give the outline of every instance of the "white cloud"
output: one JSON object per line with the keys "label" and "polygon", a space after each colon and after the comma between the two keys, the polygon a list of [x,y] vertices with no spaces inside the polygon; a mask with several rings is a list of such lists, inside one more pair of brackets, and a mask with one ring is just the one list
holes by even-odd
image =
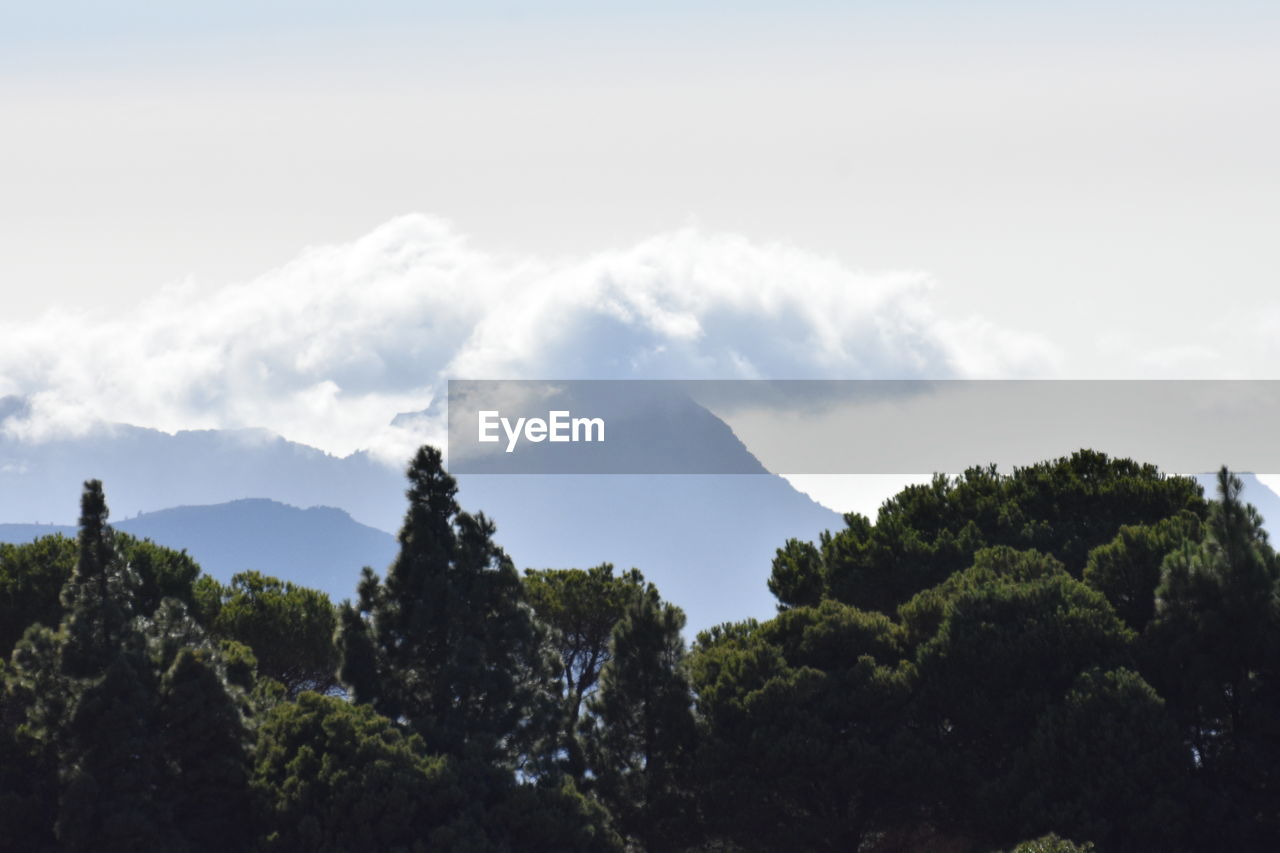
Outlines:
{"label": "white cloud", "polygon": [[307,250],[297,260],[249,282],[211,290],[191,282],[166,290],[113,320],[52,313],[36,323],[0,327],[0,393],[28,396],[31,409],[4,422],[8,434],[31,440],[119,421],[162,429],[262,427],[339,454],[367,447],[396,460],[420,440],[440,438],[437,418],[392,427],[395,413],[423,409],[442,391],[445,378],[852,378],[1047,375],[1057,370],[1057,352],[1041,339],[996,327],[980,318],[942,316],[933,306],[929,279],[916,273],[865,274],[800,249],[687,229],[647,240],[629,249],[562,261],[505,258],[483,253],[442,220],[414,214],[396,219],[353,243]]}

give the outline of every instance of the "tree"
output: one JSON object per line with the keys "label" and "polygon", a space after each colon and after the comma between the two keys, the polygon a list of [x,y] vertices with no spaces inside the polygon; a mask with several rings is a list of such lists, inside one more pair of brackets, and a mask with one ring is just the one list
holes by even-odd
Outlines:
{"label": "tree", "polygon": [[148,539],[138,539],[125,533],[115,532],[115,549],[137,581],[133,594],[135,611],[144,614],[153,613],[166,598],[180,601],[189,608],[193,608],[195,603],[194,589],[201,572],[200,566],[185,550],[179,551],[158,545]]}
{"label": "tree", "polygon": [[1271,849],[1280,844],[1280,715],[1280,610],[1277,606],[1277,581],[1280,569],[1256,509],[1240,500],[1242,482],[1224,467],[1218,474],[1219,499],[1212,504],[1200,543],[1187,542],[1164,560],[1155,616],[1145,639],[1146,658],[1153,683],[1170,702],[1195,761],[1198,779],[1220,796],[1207,823],[1218,837],[1240,849]]}
{"label": "tree", "polygon": [[[49,768],[57,789],[53,831],[61,850],[210,850],[248,842],[247,780],[243,771],[244,706],[238,691],[227,684],[221,659],[179,599],[163,598],[152,613],[140,606],[142,582],[116,546],[100,482],[88,481],[83,494],[77,562],[60,595],[64,615],[57,630],[38,625],[29,626],[15,649],[5,691],[7,716],[22,718],[17,728],[25,757],[38,768]],[[226,822],[230,825],[214,834],[209,827]]]}
{"label": "tree", "polygon": [[524,598],[520,579],[507,555],[492,541],[494,525],[482,515],[473,516],[458,509],[455,480],[444,471],[439,450],[423,446],[409,466],[408,512],[399,535],[400,552],[382,581],[366,568],[360,583],[358,606],[345,605],[340,618],[341,680],[350,687],[356,702],[369,703],[387,718],[404,721],[423,737],[430,751],[516,765],[526,761],[554,731],[558,705],[552,692],[557,665]]}
{"label": "tree", "polygon": [[941,828],[989,847],[1007,844],[1053,827],[1038,824],[1041,813],[1009,807],[1024,800],[1034,783],[1025,773],[1024,755],[1046,715],[1062,702],[1082,674],[1096,668],[1105,671],[1130,664],[1135,635],[1120,622],[1102,595],[1072,578],[1061,564],[1038,553],[1004,548],[981,552],[974,566],[932,591],[923,593],[902,609],[905,632],[914,639],[917,680],[912,701],[912,726],[922,734],[932,755],[933,773],[920,778],[936,785],[916,792],[924,801],[936,803],[932,817]]}
{"label": "tree", "polygon": [[341,853],[370,850],[391,851],[466,850],[477,851],[552,850],[573,853],[616,853],[622,847],[601,808],[585,799],[570,785],[555,788],[518,784],[501,769],[467,760],[428,754],[421,736],[410,734],[369,707],[307,692],[270,710],[259,731],[254,781],[264,812],[267,850]]}
{"label": "tree", "polygon": [[1188,827],[1186,803],[1190,794],[1190,758],[1182,746],[1173,718],[1154,689],[1134,671],[1120,668],[1105,672],[1095,669],[1082,674],[1064,698],[1043,712],[1016,762],[1023,793],[1017,805],[1025,834],[1050,828],[1077,838],[1089,838],[1107,850],[1174,850],[1182,848]]}
{"label": "tree", "polygon": [[24,691],[14,670],[0,660],[0,832],[1,846],[14,850],[42,851],[54,849],[53,823],[56,817],[57,795],[57,765],[50,750],[41,748],[41,744],[25,727],[26,708],[31,704],[31,697],[21,695]]}
{"label": "tree", "polygon": [[636,568],[615,577],[612,564],[605,563],[590,569],[526,570],[524,582],[527,597],[536,614],[551,630],[551,642],[558,649],[562,666],[561,689],[565,709],[562,738],[568,770],[580,782],[586,769],[578,735],[578,724],[586,697],[595,689],[602,668],[611,660],[611,640],[613,631],[629,605],[645,588],[643,576]]}
{"label": "tree", "polygon": [[[56,534],[23,544],[0,543],[0,657],[7,657],[28,625],[39,624],[54,627],[60,623],[65,611],[59,594],[76,568],[79,549],[78,540]],[[194,601],[193,586],[201,569],[189,555],[115,531],[112,536],[113,559],[133,575],[136,587],[131,593],[133,610],[145,614],[153,612],[165,597],[176,598],[190,604]]]}
{"label": "tree", "polygon": [[253,651],[260,675],[277,680],[291,698],[306,690],[325,693],[337,687],[338,652],[334,640],[337,623],[336,610],[325,593],[251,571],[236,574],[226,587],[211,578],[201,578],[196,593],[202,621],[215,636],[245,644]]}
{"label": "tree", "polygon": [[105,672],[122,648],[135,638],[130,630],[135,602],[133,591],[137,584],[115,548],[115,531],[107,525],[108,511],[100,480],[86,481],[82,497],[78,539],[78,559],[72,575],[61,591],[60,599],[66,614],[62,629],[65,639],[60,659],[64,672],[73,677],[88,677]]}
{"label": "tree", "polygon": [[466,803],[443,758],[427,756],[417,735],[405,736],[398,727],[367,705],[353,705],[336,698],[305,692],[294,702],[282,703],[269,711],[259,729],[253,783],[263,804],[267,850],[309,850],[318,853],[371,850],[428,850],[429,834],[454,813],[466,811]]}
{"label": "tree", "polygon": [[1104,594],[1126,624],[1140,633],[1156,614],[1156,592],[1161,580],[1161,568],[1165,557],[1189,542],[1197,542],[1201,536],[1201,521],[1194,513],[1184,511],[1178,515],[1150,525],[1123,525],[1113,540],[1092,550],[1089,555],[1083,577],[1086,583]]}
{"label": "tree", "polygon": [[775,562],[770,588],[783,606],[800,606],[828,596],[864,609],[890,613],[916,593],[934,586],[970,565],[974,553],[985,547],[1004,545],[1020,549],[1033,549],[1056,557],[1073,577],[1081,577],[1090,550],[1111,540],[1122,525],[1153,524],[1184,511],[1201,518],[1207,510],[1199,486],[1190,478],[1164,476],[1154,467],[1084,449],[1068,457],[1016,469],[1006,476],[992,466],[971,468],[958,477],[935,476],[931,483],[910,486],[883,504],[874,525],[860,515],[846,515],[846,529],[822,538],[817,548],[788,545]]}
{"label": "tree", "polygon": [[133,655],[119,655],[111,661],[102,677],[88,685],[79,697],[64,732],[62,747],[62,788],[55,834],[65,850],[131,851],[145,849],[179,849],[183,846],[170,809],[164,759],[156,732],[155,709],[159,700],[152,673]]}
{"label": "tree", "polygon": [[[768,583],[769,590],[778,600],[780,609],[803,606],[814,606],[820,603],[826,593],[829,581],[826,556],[831,552],[832,536],[829,531],[824,531],[820,538],[821,549],[812,543],[793,538],[788,540],[782,548],[777,549]],[[858,541],[859,532],[864,535],[869,525],[865,517],[858,514],[845,514],[847,528],[841,541]]]}
{"label": "tree", "polygon": [[856,850],[885,835],[920,828],[919,809],[909,782],[927,769],[907,725],[906,709],[912,690],[911,669],[901,665],[903,649],[900,631],[887,617],[828,600],[818,606],[790,608],[766,623],[727,626],[700,634],[688,667],[698,700],[700,731],[697,773],[700,815],[711,836],[744,850]]}
{"label": "tree", "polygon": [[6,659],[27,627],[33,623],[54,627],[62,620],[62,606],[59,599],[60,591],[75,567],[77,550],[76,540],[53,534],[22,545],[0,543],[0,658]]}
{"label": "tree", "polygon": [[630,605],[612,633],[612,655],[601,671],[599,691],[586,702],[590,716],[583,721],[587,758],[600,797],[610,806],[624,834],[639,840],[646,850],[670,849],[686,829],[681,822],[688,818],[688,802],[684,786],[694,744],[694,723],[691,711],[692,698],[684,672],[683,612],[662,600],[651,584]]}
{"label": "tree", "polygon": [[169,806],[173,820],[193,853],[218,853],[225,850],[248,849],[254,837],[248,768],[248,732],[243,719],[244,709],[236,691],[229,689],[216,657],[209,650],[198,646],[183,647],[161,679],[159,703],[154,714],[170,787]]}

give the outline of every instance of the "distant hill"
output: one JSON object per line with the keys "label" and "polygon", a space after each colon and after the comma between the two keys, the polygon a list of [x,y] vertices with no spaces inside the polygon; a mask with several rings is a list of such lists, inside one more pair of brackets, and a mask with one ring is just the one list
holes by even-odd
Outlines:
{"label": "distant hill", "polygon": [[[120,529],[188,550],[217,578],[251,567],[321,588],[338,598],[351,596],[362,564],[383,570],[394,554],[394,538],[368,529],[397,530],[403,515],[405,482],[402,475],[359,453],[342,459],[261,431],[212,431],[167,433],[118,425],[81,438],[29,445],[0,437],[0,519],[12,521],[72,521],[84,478],[100,477]],[[587,566],[608,560],[623,568],[637,566],[688,614],[690,633],[721,621],[772,615],[775,606],[766,586],[774,551],[792,536],[811,540],[824,530],[843,526],[840,515],[818,504],[763,468],[723,422],[701,407],[675,402],[663,406],[649,400],[627,416],[641,430],[647,418],[653,433],[695,436],[685,451],[710,455],[726,469],[756,473],[713,475],[471,475],[459,477],[461,507],[490,516],[498,526],[497,538],[519,568]],[[0,538],[24,539],[56,528],[0,524]],[[293,508],[316,504],[339,507],[352,517],[322,516],[326,510]]]}
{"label": "distant hill", "polygon": [[[244,499],[216,505],[178,507],[112,522],[117,529],[170,547],[187,550],[209,575],[225,582],[236,572],[253,569],[327,591],[336,601],[353,596],[360,568],[367,564],[382,572],[395,556],[398,544],[390,534],[356,522],[344,511],[329,507],[297,508],[266,499]],[[76,536],[76,529],[70,525],[0,524],[0,542],[22,542],[54,533]]]}
{"label": "distant hill", "polygon": [[[224,580],[237,571],[253,568],[323,589],[337,599],[352,597],[360,566],[384,570],[397,552],[393,535],[404,513],[404,477],[363,454],[341,458],[259,431],[163,433],[119,425],[81,438],[31,445],[0,437],[0,520],[73,520],[83,479],[102,477],[118,528],[192,553],[211,575]],[[607,561],[621,568],[637,567],[689,615],[689,634],[722,621],[772,615],[775,603],[766,586],[773,554],[790,537],[813,540],[824,530],[842,528],[841,515],[816,503],[779,477],[766,473],[707,475],[631,475],[473,474],[458,476],[462,508],[487,514],[497,524],[497,537],[519,568],[583,567]],[[653,428],[696,436],[690,452],[712,454],[727,470],[764,471],[727,426],[702,408],[673,405],[648,408],[632,417],[653,417]],[[1257,506],[1274,530],[1280,521],[1280,498],[1252,475],[1245,475],[1245,498]],[[71,527],[0,523],[0,541],[24,541],[49,532],[75,533]],[[1213,498],[1213,475],[1198,478]]]}
{"label": "distant hill", "polygon": [[[97,427],[85,435],[38,442],[21,442],[0,431],[0,521],[68,523],[78,517],[78,500],[84,479],[101,478],[116,518],[181,506],[217,504],[248,497],[268,498],[293,506],[335,506],[343,509],[359,522],[387,531],[397,530],[404,511],[404,481],[401,473],[360,452],[341,458],[262,430],[217,430],[183,431],[172,435],[156,430],[118,424]],[[20,400],[0,397],[0,420],[20,410]]]}

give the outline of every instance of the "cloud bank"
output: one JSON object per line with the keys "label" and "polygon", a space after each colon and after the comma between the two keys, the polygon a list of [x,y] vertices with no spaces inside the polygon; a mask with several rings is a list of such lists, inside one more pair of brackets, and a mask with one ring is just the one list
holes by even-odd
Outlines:
{"label": "cloud bank", "polygon": [[411,214],[394,220],[352,243],[306,250],[293,261],[252,281],[212,289],[187,282],[109,319],[62,312],[22,326],[0,324],[0,394],[26,398],[1,426],[8,436],[33,442],[122,422],[165,430],[260,427],[340,455],[364,448],[398,464],[416,443],[442,438],[443,422],[434,416],[391,421],[397,413],[424,410],[441,397],[447,378],[917,378],[1046,376],[1055,373],[1059,354],[1040,338],[995,326],[979,317],[946,317],[933,305],[931,280],[919,273],[866,274],[795,247],[685,229],[646,240],[630,248],[573,259],[507,258],[480,251],[445,221]]}

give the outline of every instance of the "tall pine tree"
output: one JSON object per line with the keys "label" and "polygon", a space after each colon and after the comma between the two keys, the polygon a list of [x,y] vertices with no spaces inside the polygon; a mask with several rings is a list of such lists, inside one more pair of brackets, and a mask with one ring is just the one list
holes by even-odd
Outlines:
{"label": "tall pine tree", "polygon": [[508,556],[493,541],[494,525],[481,514],[463,513],[456,502],[457,482],[444,470],[439,450],[423,446],[409,466],[408,510],[399,537],[400,551],[383,580],[366,568],[360,584],[358,606],[344,605],[340,618],[341,676],[359,703],[371,703],[380,714],[405,722],[423,737],[430,751],[493,761],[512,767],[523,766],[554,729],[554,715],[559,709],[552,690],[557,664],[524,598],[521,581]]}
{"label": "tall pine tree", "polygon": [[1280,607],[1276,606],[1280,567],[1256,509],[1241,499],[1242,482],[1224,467],[1218,474],[1219,500],[1212,504],[1200,544],[1187,543],[1164,560],[1155,617],[1145,637],[1155,684],[1179,717],[1200,778],[1221,794],[1220,804],[1208,807],[1201,826],[1213,826],[1214,838],[1237,849],[1275,849],[1280,843],[1280,694]]}
{"label": "tall pine tree", "polygon": [[163,597],[155,608],[145,606],[138,577],[117,548],[100,482],[88,481],[83,494],[78,561],[60,596],[66,613],[58,630],[32,625],[16,647],[6,690],[6,712],[23,717],[21,745],[35,767],[49,767],[57,788],[53,832],[62,851],[204,850],[244,848],[251,832],[242,702],[236,689],[227,685],[222,661],[180,600]]}
{"label": "tall pine tree", "polygon": [[689,803],[684,786],[695,739],[691,692],[684,672],[683,613],[679,608],[662,601],[652,583],[633,601],[613,632],[611,658],[601,671],[599,689],[587,702],[590,715],[583,723],[588,761],[601,797],[614,813],[624,834],[639,841],[646,850],[676,849],[688,826]]}

